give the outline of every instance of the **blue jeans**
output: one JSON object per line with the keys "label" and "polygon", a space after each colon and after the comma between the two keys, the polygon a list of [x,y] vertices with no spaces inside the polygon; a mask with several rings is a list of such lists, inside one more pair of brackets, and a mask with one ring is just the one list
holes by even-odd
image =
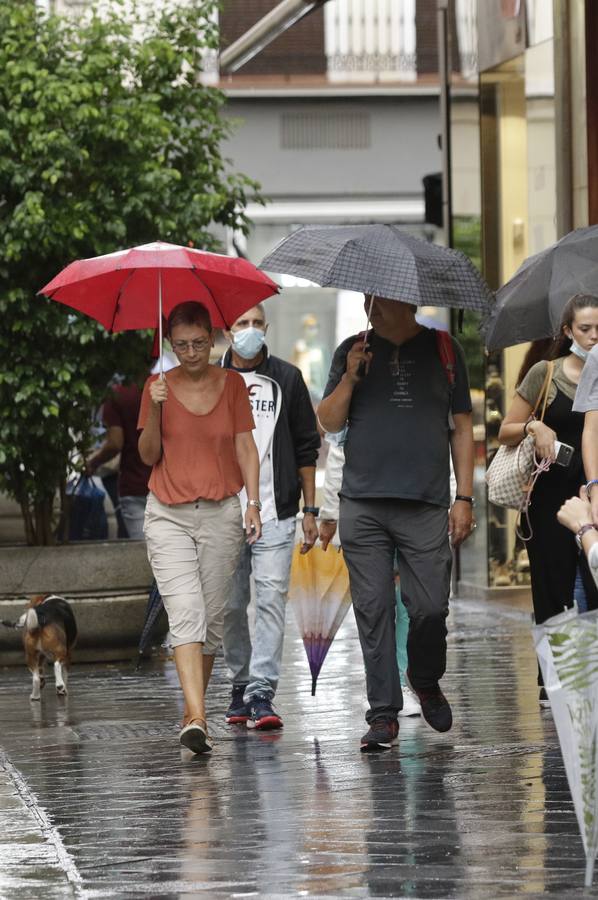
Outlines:
{"label": "blue jeans", "polygon": [[147,500],[147,496],[131,496],[120,496],[120,510],[127,532],[128,538],[134,540],[144,540],[144,519]]}
{"label": "blue jeans", "polygon": [[[283,520],[271,520],[264,523],[261,538],[252,546],[245,544],[233,580],[230,598],[225,612],[223,642],[224,656],[229,678],[234,685],[246,684],[245,701],[258,693],[272,699],[277,689],[282,657],[287,597],[292,557],[295,540],[296,521],[294,517]],[[253,572],[255,588],[255,626],[253,644],[250,637],[247,610],[250,600],[250,576]]]}

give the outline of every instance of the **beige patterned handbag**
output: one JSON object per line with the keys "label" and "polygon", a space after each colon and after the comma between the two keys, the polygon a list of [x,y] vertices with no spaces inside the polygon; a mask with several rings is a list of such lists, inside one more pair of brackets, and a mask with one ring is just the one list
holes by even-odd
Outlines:
{"label": "beige patterned handbag", "polygon": [[[522,511],[527,507],[535,481],[534,472],[536,465],[534,441],[531,435],[526,437],[516,446],[500,445],[487,470],[485,478],[488,488],[488,498],[493,504]],[[533,418],[542,403],[542,408],[539,420],[543,421],[547,403],[548,395],[554,369],[554,361],[549,361],[544,381],[532,414]]]}

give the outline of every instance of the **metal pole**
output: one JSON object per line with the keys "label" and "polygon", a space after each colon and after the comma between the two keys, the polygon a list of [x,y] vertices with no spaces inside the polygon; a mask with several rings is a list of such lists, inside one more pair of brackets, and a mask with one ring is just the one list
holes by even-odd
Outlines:
{"label": "metal pole", "polygon": [[[442,209],[445,243],[447,247],[453,247],[452,202],[452,172],[450,105],[450,77],[451,67],[450,63],[449,0],[437,0],[437,28],[440,113],[440,126],[442,161]],[[461,575],[460,549],[456,548],[453,552],[453,563],[451,575],[451,594],[456,595]],[[455,331],[454,311],[451,311],[451,332]]]}
{"label": "metal pole", "polygon": [[220,53],[219,66],[221,74],[230,74],[236,71],[260,52],[277,37],[305,16],[324,5],[328,0],[281,0],[273,8],[227,48]]}
{"label": "metal pole", "polygon": [[557,237],[562,237],[573,229],[573,186],[572,125],[572,105],[570,46],[570,28],[569,23],[570,13],[568,0],[553,0],[554,33],[555,85],[556,155]]}
{"label": "metal pole", "polygon": [[450,0],[437,0],[437,24],[438,62],[440,89],[440,104],[442,167],[442,200],[443,226],[446,244],[449,248],[453,246],[452,208],[452,190],[451,167],[452,163],[451,148],[450,103],[450,68],[449,11],[448,5]]}

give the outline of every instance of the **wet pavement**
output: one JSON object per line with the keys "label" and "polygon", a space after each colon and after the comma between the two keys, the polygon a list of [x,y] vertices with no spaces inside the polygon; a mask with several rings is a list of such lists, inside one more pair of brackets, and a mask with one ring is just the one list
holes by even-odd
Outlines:
{"label": "wet pavement", "polygon": [[74,667],[68,699],[57,698],[48,684],[41,705],[28,701],[30,682],[25,669],[3,669],[0,701],[0,898],[112,897],[340,897],[415,898],[582,897],[584,856],[551,714],[537,707],[536,667],[527,612],[493,603],[452,601],[448,673],[443,683],[454,709],[455,725],[449,734],[436,734],[420,719],[401,719],[400,744],[387,754],[363,756],[358,751],[365,705],[361,657],[351,612],[337,637],[321,674],[316,698],[310,696],[310,676],[294,621],[289,614],[284,671],[277,703],[286,725],[282,733],[261,734],[223,724],[228,692],[220,659],[207,697],[210,725],[217,742],[212,758],[197,758],[178,748],[176,724],[183,706],[172,662],[156,660],[135,674],[132,664]]}

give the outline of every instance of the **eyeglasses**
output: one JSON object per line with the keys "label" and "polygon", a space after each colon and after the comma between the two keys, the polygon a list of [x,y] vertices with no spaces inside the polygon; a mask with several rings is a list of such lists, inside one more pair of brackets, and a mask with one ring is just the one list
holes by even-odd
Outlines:
{"label": "eyeglasses", "polygon": [[198,340],[184,341],[176,341],[172,342],[172,346],[175,352],[180,354],[187,353],[192,351],[197,352],[204,352],[210,345],[210,341],[206,339],[196,339]]}

